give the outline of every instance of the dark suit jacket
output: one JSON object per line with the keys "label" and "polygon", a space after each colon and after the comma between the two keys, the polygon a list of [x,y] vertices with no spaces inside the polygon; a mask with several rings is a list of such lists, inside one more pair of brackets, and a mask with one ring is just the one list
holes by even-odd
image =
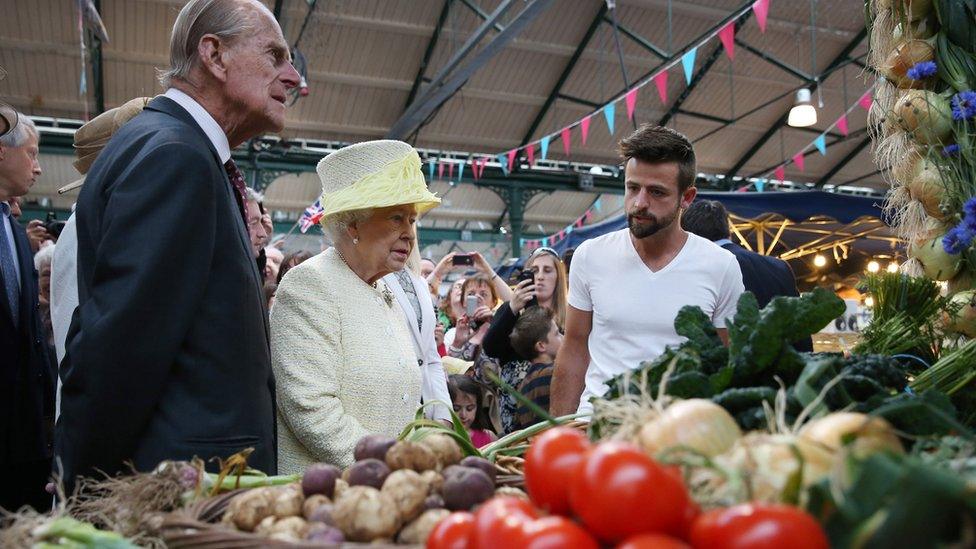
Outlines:
{"label": "dark suit jacket", "polygon": [[[735,243],[729,243],[721,246],[734,254],[739,264],[742,273],[745,290],[751,292],[755,295],[760,308],[765,307],[774,296],[799,296],[794,274],[788,263],[780,259],[763,255],[750,251]],[[809,337],[794,343],[793,347],[800,351],[813,351],[812,342]]]}
{"label": "dark suit jacket", "polygon": [[56,454],[62,459],[66,479],[90,474],[97,468],[113,474],[131,460],[138,470],[150,470],[162,460],[225,457],[247,447],[256,448],[248,463],[268,473],[276,473],[275,393],[263,292],[243,220],[231,186],[214,147],[189,114],[175,102],[162,96],[151,101],[144,111],[117,132],[91,168],[77,204],[79,302],[69,330],[66,356],[61,366],[62,404],[56,437]]}
{"label": "dark suit jacket", "polygon": [[54,377],[38,309],[38,274],[34,267],[32,250],[23,227],[11,218],[21,282],[19,303],[13,304],[19,311],[19,325],[15,328],[11,314],[11,308],[0,273],[0,464],[21,463],[51,458],[51,429],[54,413]]}

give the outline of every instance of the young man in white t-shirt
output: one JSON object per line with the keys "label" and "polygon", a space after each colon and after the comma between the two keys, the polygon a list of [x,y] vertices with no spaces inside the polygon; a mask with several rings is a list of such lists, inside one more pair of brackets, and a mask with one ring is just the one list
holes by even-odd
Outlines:
{"label": "young man in white t-shirt", "polygon": [[675,332],[674,320],[681,307],[697,304],[711,319],[723,341],[727,342],[726,319],[734,315],[743,288],[742,275],[734,255],[711,242],[681,229],[680,214],[695,198],[696,161],[692,145],[683,135],[670,129],[645,125],[619,144],[625,162],[625,210],[629,227],[585,242],[574,251],[564,341],[557,359],[551,390],[550,408],[553,415],[591,411],[590,397],[603,395],[608,380],[660,355],[668,345],[679,344],[684,339]]}

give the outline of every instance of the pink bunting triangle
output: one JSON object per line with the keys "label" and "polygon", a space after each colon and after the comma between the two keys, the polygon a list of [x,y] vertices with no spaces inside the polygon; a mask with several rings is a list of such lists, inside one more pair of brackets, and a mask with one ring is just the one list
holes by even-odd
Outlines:
{"label": "pink bunting triangle", "polygon": [[729,59],[734,61],[734,46],[735,26],[735,22],[731,21],[719,31],[718,35]]}
{"label": "pink bunting triangle", "polygon": [[535,144],[529,144],[525,149],[527,155],[528,163],[530,167],[535,164]]}
{"label": "pink bunting triangle", "polygon": [[792,159],[793,162],[797,167],[800,171],[805,171],[805,157],[803,151],[793,156]]}
{"label": "pink bunting triangle", "polygon": [[659,97],[662,103],[667,104],[668,74],[667,69],[652,77],[657,89]]}
{"label": "pink bunting triangle", "polygon": [[638,89],[634,88],[625,95],[625,99],[627,114],[629,120],[633,121]]}
{"label": "pink bunting triangle", "polygon": [[508,169],[510,172],[514,171],[515,165],[515,161],[518,149],[513,149],[508,151],[507,155],[508,163]]}
{"label": "pink bunting triangle", "polygon": [[764,33],[766,29],[766,26],[769,9],[769,0],[757,0],[752,4],[752,8],[755,13],[760,30]]}
{"label": "pink bunting triangle", "polygon": [[859,106],[863,108],[864,110],[869,111],[871,107],[872,101],[872,94],[869,89],[858,101]]}
{"label": "pink bunting triangle", "polygon": [[476,180],[480,179],[480,174],[479,170],[480,160],[474,157],[471,161],[471,167],[473,178]]}
{"label": "pink bunting triangle", "polygon": [[785,179],[785,166],[781,165],[774,169],[774,178],[780,182],[783,182]]}
{"label": "pink bunting triangle", "polygon": [[583,220],[584,218],[584,222],[588,222],[587,223],[591,221],[593,215],[591,210],[587,210],[584,215]]}
{"label": "pink bunting triangle", "polygon": [[580,124],[582,140],[582,144],[585,146],[587,141],[592,114],[582,119]]}
{"label": "pink bunting triangle", "polygon": [[439,179],[443,179],[443,177],[445,165],[443,162],[438,162],[438,177]]}
{"label": "pink bunting triangle", "polygon": [[836,122],[835,125],[843,136],[848,136],[849,132],[847,120],[845,114],[842,114]]}
{"label": "pink bunting triangle", "polygon": [[489,157],[484,157],[481,159],[481,163],[479,171],[479,177],[483,177],[483,173],[490,159]]}
{"label": "pink bunting triangle", "polygon": [[561,132],[561,139],[565,156],[569,157],[570,153],[571,143],[571,133],[569,128],[564,128]]}
{"label": "pink bunting triangle", "polygon": [[452,163],[448,164],[449,179],[453,181],[454,175],[455,167],[454,163]]}

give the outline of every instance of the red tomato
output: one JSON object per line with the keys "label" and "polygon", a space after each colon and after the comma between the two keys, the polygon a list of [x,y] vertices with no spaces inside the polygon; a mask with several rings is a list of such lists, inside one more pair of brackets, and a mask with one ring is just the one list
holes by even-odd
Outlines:
{"label": "red tomato", "polygon": [[799,508],[786,505],[772,505],[753,503],[710,511],[701,515],[695,522],[691,531],[691,543],[696,548],[721,549],[767,549],[787,547],[791,549],[829,549],[829,542],[823,530],[813,517]]}
{"label": "red tomato", "polygon": [[474,515],[469,512],[454,512],[436,525],[429,535],[426,544],[426,549],[468,549],[471,545],[475,524]]}
{"label": "red tomato", "polygon": [[592,451],[571,485],[570,496],[571,506],[588,530],[604,541],[617,542],[638,534],[653,533],[679,534],[691,500],[683,483],[635,446],[620,442],[607,442],[599,445]]}
{"label": "red tomato", "polygon": [[616,549],[691,549],[691,546],[687,544],[683,541],[663,534],[642,534],[628,539],[623,543],[617,546]]}
{"label": "red tomato", "polygon": [[475,512],[475,524],[471,547],[475,549],[486,549],[500,547],[520,547],[524,546],[525,535],[524,526],[538,517],[537,511],[533,508],[531,504],[523,499],[511,497],[495,497],[484,504]]}
{"label": "red tomato", "polygon": [[570,511],[569,498],[569,489],[570,481],[576,474],[591,448],[589,441],[579,430],[561,427],[548,430],[533,441],[525,456],[524,468],[525,486],[532,501],[541,508],[555,514],[569,515]]}
{"label": "red tomato", "polygon": [[560,516],[549,516],[532,521],[524,526],[524,549],[599,549],[599,544],[591,535],[571,520]]}

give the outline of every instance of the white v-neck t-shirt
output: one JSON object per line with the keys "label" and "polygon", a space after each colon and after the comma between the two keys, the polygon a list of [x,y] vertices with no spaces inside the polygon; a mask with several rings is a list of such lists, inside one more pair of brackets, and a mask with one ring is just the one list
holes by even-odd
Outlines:
{"label": "white v-neck t-shirt", "polygon": [[655,272],[648,268],[638,254],[631,240],[628,228],[585,241],[575,252],[570,273],[569,305],[583,311],[592,311],[592,327],[588,340],[590,359],[585,378],[585,388],[581,397],[579,412],[591,412],[590,396],[605,394],[607,380],[661,356],[667,346],[680,344],[685,338],[675,332],[674,321],[681,308],[687,305],[697,305],[709,316],[716,327],[725,328],[725,320],[735,314],[738,299],[744,290],[741,271],[734,255],[705,239],[690,233],[684,246],[668,265]]}

